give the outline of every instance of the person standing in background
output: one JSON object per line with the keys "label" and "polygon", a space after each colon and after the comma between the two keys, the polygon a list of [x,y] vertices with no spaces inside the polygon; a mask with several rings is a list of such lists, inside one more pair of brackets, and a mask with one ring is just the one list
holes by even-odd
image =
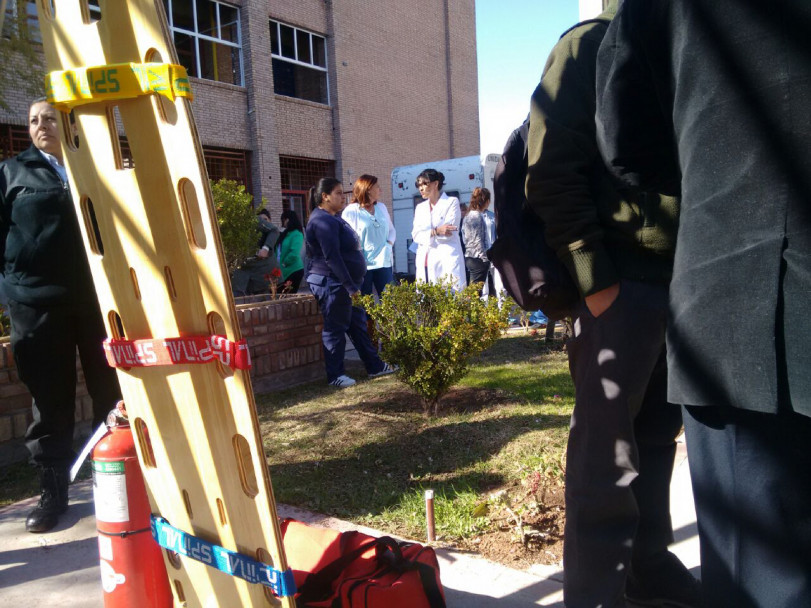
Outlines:
{"label": "person standing in background", "polygon": [[[682,425],[681,410],[666,400],[667,373],[665,344],[668,286],[671,275],[678,217],[678,199],[653,194],[633,193],[607,171],[597,146],[594,119],[597,53],[618,1],[609,0],[607,9],[596,19],[583,22],[566,31],[551,52],[540,83],[531,99],[528,144],[527,200],[545,224],[546,239],[569,272],[581,296],[573,311],[574,335],[567,343],[571,375],[575,386],[575,404],[569,432],[565,478],[564,599],[567,608],[643,606],[699,607],[699,584],[667,546],[673,541],[669,495],[678,435]],[[646,102],[657,103],[652,95]]]}
{"label": "person standing in background", "polygon": [[452,281],[456,289],[462,289],[467,285],[464,262],[464,257],[459,231],[461,223],[461,212],[459,200],[455,197],[450,197],[441,190],[444,183],[444,175],[437,170],[429,168],[420,173],[416,181],[416,186],[424,200],[416,206],[412,231],[412,241],[418,245],[416,256],[416,280],[426,282],[437,282],[444,277]]}
{"label": "person standing in background", "polygon": [[68,507],[69,469],[75,457],[72,446],[75,421],[76,373],[76,353],[78,349],[86,385],[93,404],[93,428],[100,426],[122,396],[115,370],[108,366],[102,343],[107,337],[67,180],[59,134],[57,112],[44,97],[32,103],[29,110],[29,134],[33,143],[28,150],[0,164],[0,245],[3,255],[4,291],[8,298],[8,310],[11,323],[11,345],[19,377],[31,392],[33,420],[25,435],[26,445],[39,472],[41,497],[37,505],[28,515],[25,526],[29,532],[46,532],[54,528]]}
{"label": "person standing in background", "polygon": [[469,209],[462,222],[461,238],[466,245],[465,254],[465,263],[469,276],[469,283],[479,283],[488,284],[492,293],[492,278],[489,272],[490,268],[490,263],[487,257],[488,242],[492,242],[488,234],[488,227],[484,215],[490,204],[490,192],[485,188],[476,187],[472,192]]}
{"label": "person standing in background", "polygon": [[297,293],[304,274],[304,263],[302,257],[302,251],[304,244],[304,236],[301,222],[294,210],[287,209],[282,212],[280,220],[283,229],[277,245],[279,262],[282,274],[283,293]]}
{"label": "person standing in background", "polygon": [[346,203],[341,182],[334,178],[322,178],[315,187],[311,188],[309,197],[311,210],[305,236],[309,260],[306,276],[311,291],[318,302],[324,321],[322,333],[327,380],[330,385],[340,388],[352,386],[357,382],[346,374],[344,359],[347,333],[355,347],[371,378],[397,372],[397,366],[390,366],[381,360],[368,335],[365,310],[353,304],[353,298],[359,293],[366,271],[366,266],[356,232],[340,217]]}
{"label": "person standing in background", "polygon": [[396,238],[396,232],[384,204],[378,202],[380,188],[377,177],[365,174],[359,177],[354,183],[352,203],[347,206],[342,213],[342,218],[351,226],[358,236],[366,263],[367,271],[361,286],[361,294],[371,296],[375,290],[380,298],[385,289],[393,280],[392,262],[393,258],[392,248]]}

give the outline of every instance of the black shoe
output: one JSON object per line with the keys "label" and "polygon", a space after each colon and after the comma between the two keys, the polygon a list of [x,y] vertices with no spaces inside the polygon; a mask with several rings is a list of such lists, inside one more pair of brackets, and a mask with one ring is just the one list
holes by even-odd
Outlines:
{"label": "black shoe", "polygon": [[625,595],[629,608],[701,608],[701,584],[690,573],[677,557],[667,550],[661,554],[648,558],[642,563],[632,563],[626,582]]}
{"label": "black shoe", "polygon": [[29,514],[26,521],[26,531],[34,533],[40,533],[49,531],[57,525],[60,515],[66,512],[68,504],[68,490],[69,476],[66,470],[51,468],[42,468],[40,472],[41,495],[38,504]]}

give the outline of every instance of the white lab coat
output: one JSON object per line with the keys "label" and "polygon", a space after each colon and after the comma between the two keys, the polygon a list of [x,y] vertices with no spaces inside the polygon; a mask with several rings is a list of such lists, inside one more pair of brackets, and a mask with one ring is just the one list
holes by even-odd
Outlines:
{"label": "white lab coat", "polygon": [[466,286],[464,259],[459,232],[455,230],[447,236],[431,236],[431,230],[445,224],[450,224],[459,228],[461,224],[461,212],[459,200],[442,193],[432,211],[428,199],[418,204],[415,210],[412,233],[412,239],[418,246],[416,254],[416,281],[436,282],[445,275],[452,278],[458,290]]}

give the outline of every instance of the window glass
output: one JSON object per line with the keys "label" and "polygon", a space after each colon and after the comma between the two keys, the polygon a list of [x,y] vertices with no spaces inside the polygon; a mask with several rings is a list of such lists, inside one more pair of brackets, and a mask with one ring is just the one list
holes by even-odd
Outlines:
{"label": "window glass", "polygon": [[279,39],[278,30],[279,24],[275,22],[271,21],[269,25],[270,30],[271,46],[271,53],[275,55],[280,55],[279,44]]}
{"label": "window glass", "polygon": [[180,63],[184,67],[190,75],[197,75],[197,71],[196,67],[197,63],[196,55],[195,38],[188,34],[174,32],[174,41]]}
{"label": "window glass", "polygon": [[313,64],[320,67],[326,68],[326,54],[325,39],[319,36],[312,36],[313,54]]}
{"label": "window glass", "polygon": [[300,30],[296,30],[297,40],[297,60],[307,63],[311,63],[310,50],[310,34]]}
{"label": "window glass", "polygon": [[294,30],[291,26],[282,25],[280,26],[281,36],[281,55],[290,59],[296,59],[294,43]]}
{"label": "window glass", "polygon": [[190,31],[195,31],[194,24],[193,8],[191,2],[187,0],[172,0],[172,27],[184,29]]}
{"label": "window glass", "polygon": [[199,34],[211,37],[218,37],[217,20],[217,5],[209,0],[196,0],[197,16],[197,31]]}
{"label": "window glass", "polygon": [[274,57],[272,61],[274,81],[274,91],[278,94],[325,104],[328,103],[326,72],[282,60]]}
{"label": "window glass", "polygon": [[219,4],[220,30],[220,37],[224,40],[239,44],[239,17],[237,9],[223,4]]}
{"label": "window glass", "polygon": [[239,52],[236,48],[203,39],[198,40],[200,56],[201,78],[234,84],[239,84],[240,73]]}
{"label": "window glass", "polygon": [[326,47],[324,37],[290,26],[270,20],[272,63],[275,93],[327,104],[329,103],[328,95],[326,65]]}
{"label": "window glass", "polygon": [[242,85],[242,65],[239,27],[240,13],[239,8],[211,0],[163,0],[172,19],[173,36],[181,64],[186,68],[190,76],[214,80],[238,85]]}

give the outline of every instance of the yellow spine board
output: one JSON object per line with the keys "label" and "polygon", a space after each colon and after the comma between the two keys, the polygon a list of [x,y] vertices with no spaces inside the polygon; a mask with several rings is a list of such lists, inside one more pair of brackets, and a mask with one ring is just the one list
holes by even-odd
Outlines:
{"label": "yellow spine board", "polygon": [[[68,114],[62,114],[63,146],[72,191],[101,307],[110,337],[131,339],[223,334],[233,341],[241,338],[225,265],[201,148],[187,98],[171,100],[153,94],[112,102],[103,100],[74,108],[77,145],[73,142]],[[118,372],[153,510],[181,530],[283,570],[287,568],[248,372],[234,371],[212,364],[137,368]],[[91,23],[85,0],[36,0],[48,70],[53,71],[120,63],[177,63],[161,0],[101,0],[101,20]],[[262,585],[252,584],[185,557],[173,560],[163,551],[177,607],[296,606],[292,598],[274,599]],[[122,168],[116,120],[122,123],[134,158],[134,169]]]}

